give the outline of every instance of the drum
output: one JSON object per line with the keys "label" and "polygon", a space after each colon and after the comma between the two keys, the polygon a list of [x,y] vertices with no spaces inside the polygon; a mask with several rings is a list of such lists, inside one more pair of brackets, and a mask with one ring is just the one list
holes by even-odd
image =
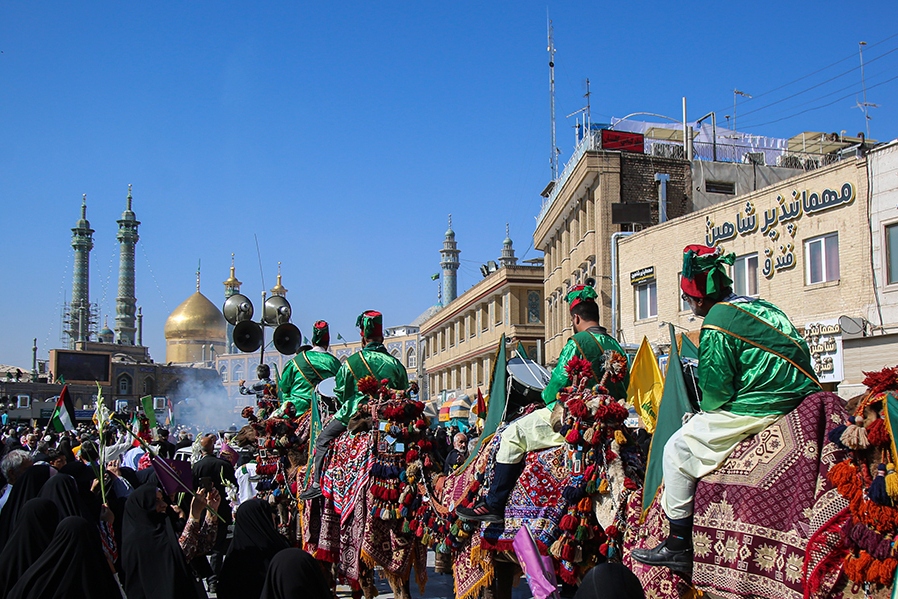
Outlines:
{"label": "drum", "polygon": [[700,412],[700,405],[702,394],[699,384],[698,367],[698,361],[691,358],[681,358],[682,367],[685,384],[690,403],[694,413]]}
{"label": "drum", "polygon": [[510,384],[507,413],[510,416],[532,403],[543,404],[542,394],[552,375],[542,366],[531,360],[519,357],[515,357],[508,360],[507,371]]}
{"label": "drum", "polygon": [[336,410],[336,397],[335,388],[336,384],[335,377],[330,377],[321,381],[316,387],[316,392],[321,398],[329,413],[334,413]]}
{"label": "drum", "polygon": [[323,397],[333,399],[336,397],[335,390],[336,382],[334,377],[330,377],[321,381],[316,387],[317,393]]}

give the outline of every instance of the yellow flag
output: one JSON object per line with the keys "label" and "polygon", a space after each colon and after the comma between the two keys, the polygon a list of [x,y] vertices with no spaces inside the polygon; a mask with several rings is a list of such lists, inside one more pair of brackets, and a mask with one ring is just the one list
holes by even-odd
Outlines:
{"label": "yellow flag", "polygon": [[653,434],[663,390],[663,381],[656,357],[650,346],[646,337],[644,336],[630,370],[630,379],[627,394],[627,402],[634,406],[642,420],[647,431]]}

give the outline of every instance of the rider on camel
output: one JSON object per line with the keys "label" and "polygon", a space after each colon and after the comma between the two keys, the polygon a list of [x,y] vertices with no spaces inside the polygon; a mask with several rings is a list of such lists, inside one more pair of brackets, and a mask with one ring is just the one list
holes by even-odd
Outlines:
{"label": "rider on camel", "polygon": [[316,386],[323,380],[334,376],[340,368],[340,361],[328,351],[330,341],[328,323],[322,319],[314,323],[311,343],[312,347],[300,352],[285,366],[279,382],[279,388],[283,394],[284,404],[280,410],[284,411],[288,403],[292,403],[295,408],[295,416],[302,416],[309,408],[314,397]]}
{"label": "rider on camel", "polygon": [[670,525],[670,533],[666,540],[653,549],[634,549],[632,557],[645,564],[669,567],[674,571],[691,572],[693,560],[692,535],[694,497],[697,481],[719,467],[740,441],[763,430],[782,416],[797,407],[806,396],[821,390],[813,369],[808,346],[786,315],[778,308],[765,300],[734,295],[725,265],[734,264],[735,254],[724,255],[720,249],[691,244],[685,248],[681,281],[682,299],[689,304],[694,314],[704,319],[700,335],[698,372],[702,411],[692,417],[665,443],[663,455],[664,492],[660,502]]}
{"label": "rider on camel", "polygon": [[383,344],[382,313],[375,311],[366,311],[358,317],[356,325],[360,330],[363,348],[348,358],[340,367],[336,375],[335,386],[335,394],[339,408],[333,418],[318,436],[315,447],[314,464],[314,476],[312,485],[299,496],[304,500],[314,499],[321,496],[320,483],[324,461],[331,443],[346,430],[351,417],[362,408],[367,408],[368,396],[357,389],[357,382],[366,376],[373,376],[378,382],[387,378],[387,386],[394,389],[407,389],[409,385],[406,371],[402,363],[390,354]]}
{"label": "rider on camel", "polygon": [[[571,288],[567,294],[572,325],[575,333],[567,342],[562,350],[549,382],[541,396],[546,405],[512,422],[501,434],[492,483],[486,497],[469,508],[459,507],[456,511],[461,519],[491,522],[504,522],[504,510],[509,496],[524,467],[524,458],[527,452],[561,446],[566,440],[551,426],[550,419],[557,400],[558,391],[571,384],[565,367],[574,356],[586,358],[592,365],[593,373],[602,373],[607,351],[613,351],[625,356],[624,352],[618,343],[599,323],[599,308],[596,302],[597,294],[592,286],[578,285]],[[627,375],[621,382],[607,384],[609,394],[617,399],[625,399],[629,379]],[[596,385],[598,379],[589,382]]]}

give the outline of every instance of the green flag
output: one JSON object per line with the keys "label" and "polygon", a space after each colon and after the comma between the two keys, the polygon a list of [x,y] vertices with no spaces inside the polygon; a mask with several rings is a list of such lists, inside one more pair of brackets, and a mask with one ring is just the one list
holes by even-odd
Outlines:
{"label": "green flag", "polygon": [[529,359],[529,357],[524,346],[523,347],[523,343],[519,342],[517,349],[518,356],[524,359]]}
{"label": "green flag", "polygon": [[[663,479],[663,453],[665,444],[682,425],[683,415],[692,411],[682,369],[673,325],[669,325],[671,347],[663,392],[658,410],[657,420],[650,447],[644,485],[642,513],[643,517],[655,499]],[[684,336],[684,349],[686,349],[686,337]],[[694,349],[695,344],[689,343]]]}
{"label": "green flag", "polygon": [[506,407],[507,399],[506,395],[507,373],[506,340],[504,332],[499,341],[499,345],[494,359],[490,382],[490,394],[484,426],[476,446],[469,456],[462,468],[466,467],[476,456],[485,438],[494,434],[500,423]]}
{"label": "green flag", "polygon": [[308,487],[310,478],[313,470],[315,445],[318,436],[322,430],[322,426],[318,402],[320,398],[316,390],[311,402],[311,409],[310,434],[308,447],[311,449],[308,453],[307,467],[303,487]]}
{"label": "green flag", "polygon": [[438,273],[434,273],[436,274],[431,275],[431,280],[433,280],[434,281],[439,279],[440,278],[440,274]]}
{"label": "green flag", "polygon": [[699,352],[697,347],[693,343],[689,337],[684,334],[681,337],[680,355],[684,358],[688,358],[698,360],[699,358]]}
{"label": "green flag", "polygon": [[151,430],[157,427],[157,425],[153,403],[153,399],[152,396],[143,396],[140,400],[145,414],[148,420],[149,425]]}

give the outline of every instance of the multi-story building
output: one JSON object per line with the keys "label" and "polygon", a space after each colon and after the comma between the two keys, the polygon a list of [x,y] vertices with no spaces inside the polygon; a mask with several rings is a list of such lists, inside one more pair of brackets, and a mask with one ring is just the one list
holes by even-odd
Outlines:
{"label": "multi-story building", "polygon": [[[572,331],[564,298],[569,286],[584,283],[589,277],[596,280],[602,324],[616,337],[621,334],[621,323],[615,321],[618,299],[612,276],[616,240],[623,235],[691,213],[696,209],[729,201],[738,193],[758,190],[838,158],[835,154],[817,156],[817,144],[794,145],[793,141],[753,137],[721,144],[719,132],[713,142],[697,141],[693,144],[696,153],[693,160],[686,160],[680,134],[678,146],[675,142],[677,131],[667,126],[647,123],[616,123],[619,129],[630,127],[631,131],[592,130],[580,141],[562,174],[547,186],[534,234],[534,247],[544,252],[544,287],[546,354],[548,365],[552,364]],[[846,142],[827,142],[833,153],[850,145]],[[803,140],[817,140],[817,134],[805,134]]]}
{"label": "multi-story building", "polygon": [[680,331],[698,331],[702,323],[682,300],[679,285],[683,246],[694,243],[717,246],[737,255],[731,273],[736,294],[765,298],[778,305],[807,336],[821,381],[849,396],[862,389],[863,371],[894,365],[898,332],[898,276],[894,265],[898,250],[898,187],[895,176],[898,169],[896,143],[878,149],[852,157],[652,227],[619,240],[619,259],[612,275],[620,285],[619,321],[621,342],[639,343],[644,336],[663,353],[670,342],[667,323],[672,323]]}
{"label": "multi-story building", "polygon": [[498,342],[503,332],[511,349],[522,346],[529,356],[541,361],[543,351],[544,335],[542,290],[543,286],[543,266],[517,265],[511,240],[507,234],[499,261],[484,268],[486,274],[484,278],[424,321],[420,328],[424,358],[424,374],[430,398],[435,398],[443,391],[454,391],[474,397],[478,388],[484,389],[488,385]]}

